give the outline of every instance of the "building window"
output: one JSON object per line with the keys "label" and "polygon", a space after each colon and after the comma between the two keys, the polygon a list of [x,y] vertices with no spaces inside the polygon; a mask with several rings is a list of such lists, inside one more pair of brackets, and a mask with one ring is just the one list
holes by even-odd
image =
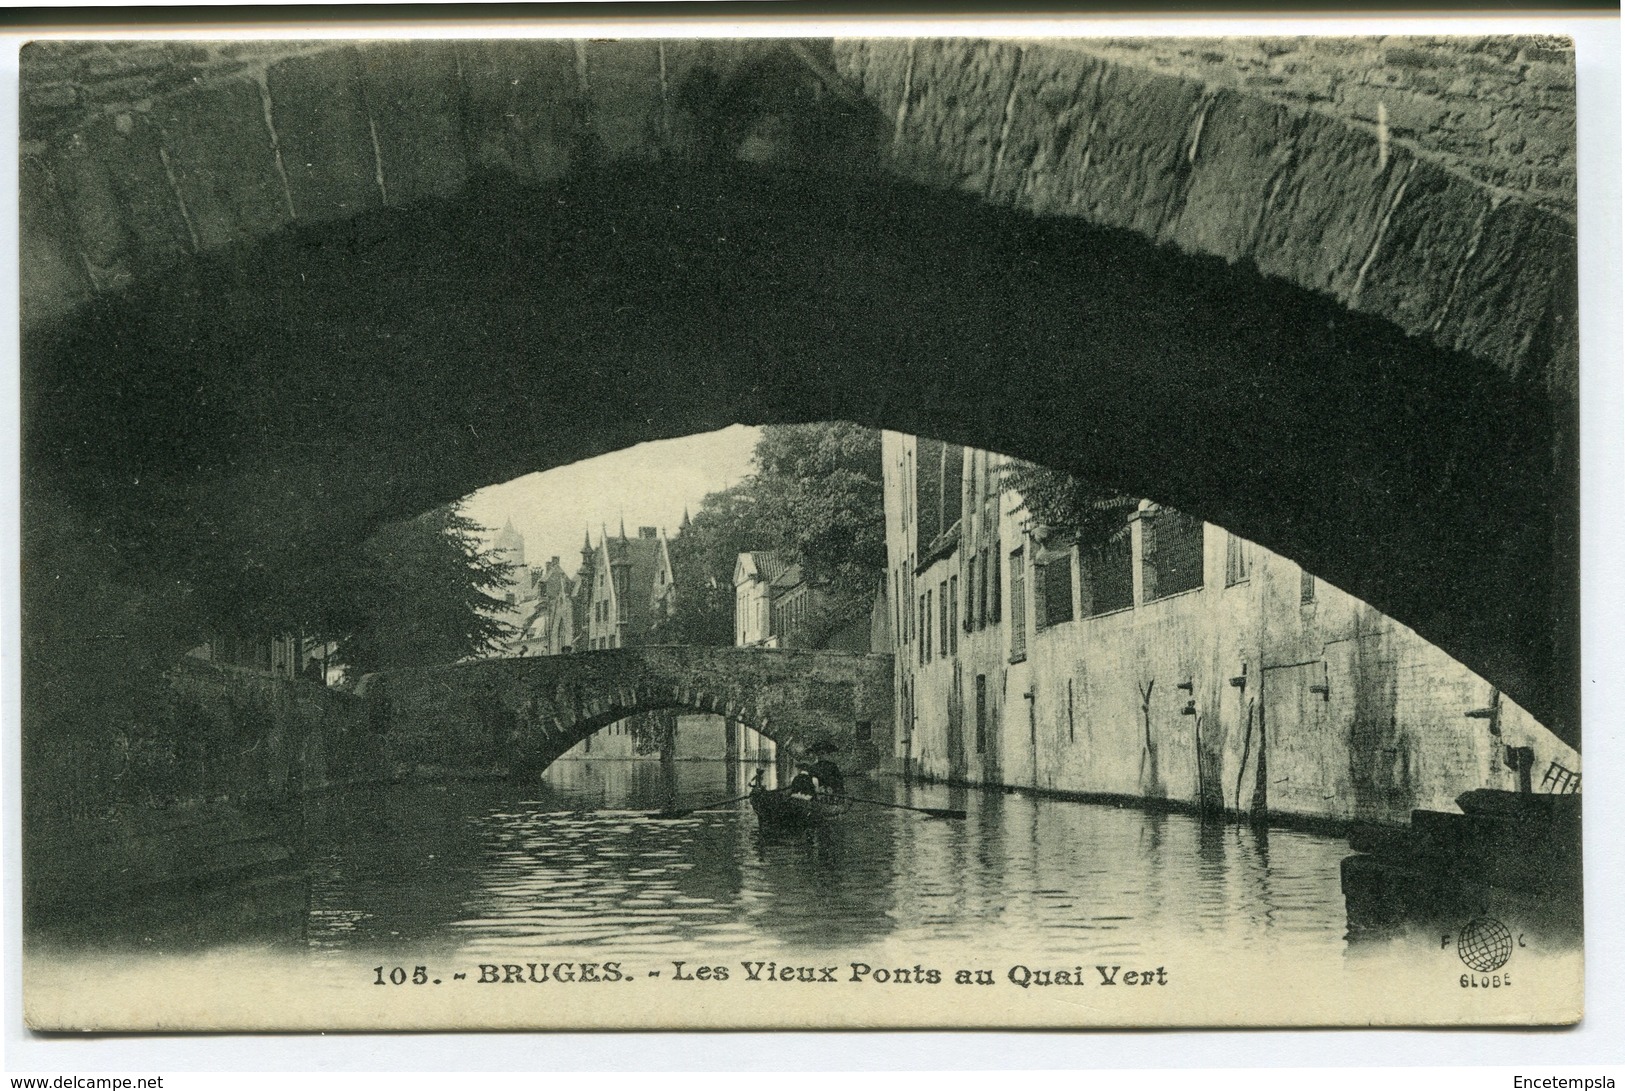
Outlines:
{"label": "building window", "polygon": [[949,653],[957,656],[958,630],[958,575],[950,576],[949,585],[948,633],[949,637]]}
{"label": "building window", "polygon": [[[917,614],[923,615],[925,608],[924,596],[922,594],[918,599],[916,611],[911,611],[911,617]],[[916,646],[916,653],[917,663],[923,664],[924,660],[924,646],[922,641]]]}
{"label": "building window", "polygon": [[1142,573],[1145,602],[1203,587],[1203,521],[1172,509],[1162,508],[1146,513],[1142,518]]}
{"label": "building window", "polygon": [[1067,686],[1067,698],[1068,732],[1069,742],[1075,742],[1074,692],[1072,679],[1068,677]]}
{"label": "building window", "polygon": [[1227,531],[1226,560],[1226,586],[1232,586],[1248,580],[1251,574],[1252,558],[1250,543]]}
{"label": "building window", "polygon": [[976,578],[977,574],[977,557],[973,555],[967,560],[967,575],[965,605],[963,620],[963,627],[967,633],[973,630],[976,614],[975,607],[977,588]]}
{"label": "building window", "polygon": [[979,590],[977,605],[977,628],[985,627],[989,619],[989,585],[995,581],[995,577],[989,566],[988,551],[984,549],[981,555],[981,569],[983,577]]}
{"label": "building window", "polygon": [[[908,563],[903,576],[906,591],[909,596],[914,595],[915,583],[912,573],[914,564],[912,553],[908,559]],[[908,640],[918,641],[915,611],[908,611],[906,619],[906,623],[910,631]]]}
{"label": "building window", "polygon": [[892,576],[892,622],[898,627],[894,635],[897,640],[897,648],[908,642],[908,633],[903,631],[903,606],[902,593],[897,586],[897,572],[893,571]]}
{"label": "building window", "polygon": [[1305,604],[1314,602],[1316,598],[1316,577],[1307,571],[1302,569],[1300,577],[1300,602]]}
{"label": "building window", "polygon": [[951,629],[949,622],[949,603],[948,584],[945,580],[940,582],[938,594],[938,625],[939,629],[938,652],[939,657],[947,657],[949,649],[949,637]]}
{"label": "building window", "polygon": [[1010,661],[1016,662],[1025,660],[1025,583],[1023,550],[1019,548],[1010,553],[1010,581],[1011,591],[1010,600],[1011,610]]}
{"label": "building window", "polygon": [[1035,625],[1039,629],[1073,620],[1072,585],[1072,566],[1070,553],[1066,553],[1035,565]]}
{"label": "building window", "polygon": [[1126,525],[1116,536],[1090,549],[1080,557],[1080,579],[1083,615],[1095,616],[1133,607],[1133,573],[1132,538]]}
{"label": "building window", "polygon": [[990,606],[989,621],[995,624],[1001,622],[1002,606],[1002,571],[1001,556],[996,543],[991,553],[991,558],[993,566],[991,575],[989,592],[990,596]]}
{"label": "building window", "polygon": [[[921,663],[925,662],[925,637],[920,637],[920,641],[915,646],[915,661]],[[925,595],[920,595],[920,610],[916,611],[921,619],[925,614]],[[916,620],[915,627],[916,629],[920,628],[920,624]]]}
{"label": "building window", "polygon": [[956,444],[943,444],[941,469],[942,507],[941,533],[945,533],[955,524],[961,522],[964,484],[964,447]]}
{"label": "building window", "polygon": [[932,638],[934,598],[934,592],[928,589],[926,593],[926,607],[923,618],[923,629],[925,636],[925,658],[928,662],[932,657]]}
{"label": "building window", "polygon": [[975,749],[977,754],[984,754],[986,747],[988,710],[987,705],[987,679],[985,675],[977,675],[975,687]]}
{"label": "building window", "polygon": [[913,498],[916,488],[914,470],[914,451],[905,451],[905,463],[903,489],[903,514],[905,529],[914,518],[914,510]]}

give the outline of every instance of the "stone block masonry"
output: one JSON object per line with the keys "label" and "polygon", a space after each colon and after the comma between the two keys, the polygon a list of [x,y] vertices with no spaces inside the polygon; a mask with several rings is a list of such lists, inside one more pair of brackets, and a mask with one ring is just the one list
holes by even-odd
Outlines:
{"label": "stone block masonry", "polygon": [[1056,41],[842,41],[835,45],[838,68],[894,122],[889,165],[910,180],[974,193],[996,203],[1123,228],[1185,250],[1254,262],[1261,271],[1334,296],[1351,308],[1388,317],[1409,332],[1484,357],[1568,397],[1575,391],[1574,268],[1575,126],[1572,53],[1566,42],[1535,38],[1156,39]]}
{"label": "stone block masonry", "polygon": [[835,744],[844,768],[872,768],[892,750],[892,658],[887,655],[729,648],[649,646],[555,656],[505,658],[418,670],[397,670],[366,678],[362,691],[373,715],[381,718],[392,776],[471,772],[533,776],[589,736],[638,712],[668,708],[715,714],[747,724],[794,756],[820,741]]}

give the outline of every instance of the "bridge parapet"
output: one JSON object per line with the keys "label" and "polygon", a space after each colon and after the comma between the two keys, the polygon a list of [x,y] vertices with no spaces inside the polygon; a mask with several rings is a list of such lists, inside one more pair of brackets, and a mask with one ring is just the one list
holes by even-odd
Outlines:
{"label": "bridge parapet", "polygon": [[892,656],[832,652],[667,646],[650,646],[554,656],[483,660],[418,670],[399,670],[369,677],[364,692],[373,722],[384,730],[392,767],[399,774],[433,770],[499,772],[519,776],[539,772],[590,735],[639,712],[681,708],[720,716],[749,725],[795,755],[817,742],[833,743],[852,767],[871,765],[890,750],[892,731]]}

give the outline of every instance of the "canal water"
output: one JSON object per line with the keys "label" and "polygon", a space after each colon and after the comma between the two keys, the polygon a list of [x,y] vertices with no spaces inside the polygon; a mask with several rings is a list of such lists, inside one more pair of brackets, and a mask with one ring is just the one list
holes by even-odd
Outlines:
{"label": "canal water", "polygon": [[838,953],[881,945],[929,954],[986,946],[1042,952],[1087,952],[1092,960],[1157,956],[1170,935],[1204,938],[1230,951],[1340,950],[1346,928],[1338,865],[1348,842],[1310,833],[1200,823],[1190,816],[878,778],[854,778],[849,794],[887,803],[966,810],[965,820],[935,818],[891,807],[858,804],[836,827],[778,836],[760,831],[747,802],[732,802],[671,820],[648,815],[739,795],[748,769],[729,777],[722,763],[588,760],[558,762],[533,786],[472,782],[381,787],[328,798],[308,812],[309,892],[301,939],[314,953],[418,956],[430,952],[486,961],[543,951],[670,959],[689,952],[720,960],[774,950]]}
{"label": "canal water", "polygon": [[[1347,841],[1311,832],[1210,823],[1182,814],[868,777],[849,778],[849,794],[871,800],[818,832],[764,834],[741,795],[752,770],[712,762],[561,760],[531,784],[474,781],[351,788],[306,800],[298,867],[137,905],[30,919],[29,1002],[38,1025],[129,1029],[676,1026],[1042,1026],[1529,1022],[1577,1016],[1581,953],[1537,930],[1485,924],[1510,945],[1511,971],[1470,975],[1453,937],[1466,921],[1352,943],[1339,879]],[[926,817],[906,806],[964,810],[964,819]],[[699,808],[680,818],[653,817],[665,809]],[[819,979],[775,977],[775,966]]]}

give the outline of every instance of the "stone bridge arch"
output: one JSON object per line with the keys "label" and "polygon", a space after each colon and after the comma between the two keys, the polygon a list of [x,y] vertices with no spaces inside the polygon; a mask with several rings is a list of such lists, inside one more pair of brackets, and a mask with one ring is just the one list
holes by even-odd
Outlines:
{"label": "stone bridge arch", "polygon": [[[171,660],[222,603],[264,599],[310,555],[478,486],[634,443],[736,423],[841,418],[951,439],[1043,461],[1173,503],[1284,553],[1414,628],[1509,693],[1569,742],[1577,741],[1576,364],[1571,55],[1551,40],[1345,41],[1297,58],[1292,81],[1249,80],[1289,46],[1256,41],[1147,47],[959,39],[942,41],[287,44],[268,53],[218,46],[31,45],[24,57],[23,207],[25,545],[27,613],[42,667],[88,677]],[[1516,140],[1480,144],[1448,120],[1478,100]],[[112,651],[72,627],[88,616],[128,642]],[[1475,73],[1473,93],[1456,97],[1435,77],[1457,67]],[[1377,92],[1362,73],[1396,74]]]}
{"label": "stone bridge arch", "polygon": [[891,751],[892,715],[892,657],[838,652],[661,646],[647,646],[554,656],[496,659],[368,676],[363,690],[372,723],[382,734],[394,772],[484,770],[522,776],[537,774],[585,739],[639,712],[681,708],[719,715],[756,729],[791,755],[803,755],[814,742],[833,744],[846,769],[868,769]]}

